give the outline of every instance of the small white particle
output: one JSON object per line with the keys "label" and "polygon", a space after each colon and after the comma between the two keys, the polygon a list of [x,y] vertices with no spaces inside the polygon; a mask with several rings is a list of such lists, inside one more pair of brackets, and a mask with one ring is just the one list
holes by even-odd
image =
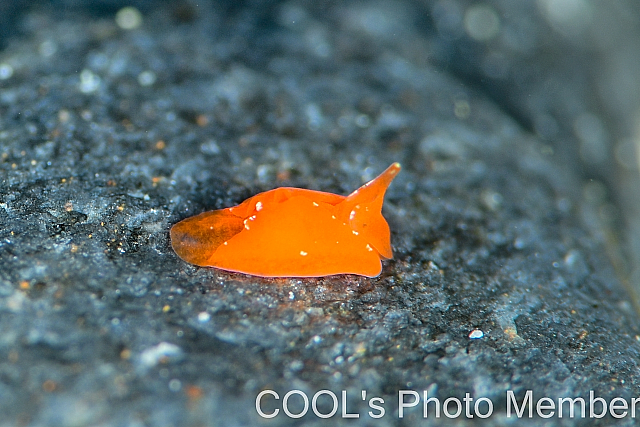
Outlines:
{"label": "small white particle", "polygon": [[197,315],[198,322],[202,323],[206,323],[207,322],[211,319],[211,315],[205,311],[201,312]]}
{"label": "small white particle", "polygon": [[308,253],[304,251],[300,251],[300,255],[302,256],[306,256],[307,254]]}
{"label": "small white particle", "polygon": [[156,366],[161,363],[168,361],[182,359],[184,351],[178,346],[174,344],[166,342],[161,342],[153,347],[148,348],[141,352],[139,359],[142,366],[146,368],[150,368]]}
{"label": "small white particle", "polygon": [[207,141],[203,142],[200,146],[200,151],[205,154],[208,155],[215,155],[220,154],[221,150],[219,146],[215,140],[211,139]]}
{"label": "small white particle", "polygon": [[331,215],[332,219],[336,219],[336,218],[333,214],[332,217]]}
{"label": "small white particle", "polygon": [[210,230],[213,230],[213,226],[210,226]]}
{"label": "small white particle", "polygon": [[368,245],[367,243],[366,248],[368,251],[373,251],[373,250],[369,244]]}
{"label": "small white particle", "polygon": [[252,215],[252,216],[248,218],[248,219],[252,221],[256,219],[256,215]]}
{"label": "small white particle", "polygon": [[117,12],[115,18],[116,24],[122,29],[127,30],[131,30],[136,28],[141,25],[143,20],[142,15],[139,10],[133,7],[124,7]]}
{"label": "small white particle", "polygon": [[258,201],[255,206],[256,211],[260,211],[262,208],[263,207],[262,202]]}
{"label": "small white particle", "polygon": [[50,40],[45,40],[39,45],[38,50],[39,52],[43,57],[48,58],[52,56],[57,52],[58,48],[57,44],[54,41]]}
{"label": "small white particle", "polygon": [[7,63],[0,63],[0,80],[4,80],[8,79],[13,75],[14,71],[13,67]]}
{"label": "small white particle", "polygon": [[245,229],[249,230],[250,229],[247,223],[248,219],[246,219],[242,222],[244,222],[244,225]]}
{"label": "small white particle", "polygon": [[142,72],[138,75],[138,83],[142,86],[149,86],[153,85],[156,81],[156,74],[152,71],[147,70]]}
{"label": "small white particle", "polygon": [[352,232],[354,235],[358,235],[360,233],[356,232],[358,231],[352,230]]}
{"label": "small white particle", "polygon": [[356,205],[355,207],[356,209],[360,209],[360,205]]}
{"label": "small white particle", "polygon": [[352,220],[354,219],[356,214],[355,210],[352,210],[350,213],[349,219]]}
{"label": "small white particle", "polygon": [[479,339],[483,337],[484,336],[484,332],[483,331],[478,329],[475,329],[471,331],[468,336],[471,339]]}
{"label": "small white particle", "polygon": [[312,202],[314,206],[318,207],[320,205],[318,203],[314,202]]}
{"label": "small white particle", "polygon": [[223,244],[224,245],[228,245],[228,242],[225,241]]}
{"label": "small white particle", "polygon": [[82,93],[91,93],[96,91],[100,87],[101,81],[100,77],[92,72],[91,70],[87,69],[83,69],[80,74],[80,79],[79,88]]}

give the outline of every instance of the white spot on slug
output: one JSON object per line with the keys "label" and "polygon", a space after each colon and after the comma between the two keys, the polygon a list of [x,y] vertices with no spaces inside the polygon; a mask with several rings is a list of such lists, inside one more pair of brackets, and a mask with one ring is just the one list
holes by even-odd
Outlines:
{"label": "white spot on slug", "polygon": [[366,248],[368,251],[373,251],[373,250],[369,244],[368,245],[367,243]]}
{"label": "white spot on slug", "polygon": [[223,245],[226,245],[224,246],[228,245],[228,243],[226,240],[224,243],[223,241]]}
{"label": "white spot on slug", "polygon": [[358,231],[352,230],[352,232],[354,235],[358,235],[360,233],[356,232]]}
{"label": "white spot on slug", "polygon": [[349,220],[353,220],[354,219],[356,214],[355,210],[352,210],[350,213]]}
{"label": "white spot on slug", "polygon": [[331,218],[335,220],[336,218],[334,215],[330,216],[333,217]]}
{"label": "white spot on slug", "polygon": [[255,207],[256,211],[260,211],[263,207],[262,203],[261,201],[257,201]]}
{"label": "white spot on slug", "polygon": [[308,253],[304,251],[300,251],[300,255],[302,256],[306,256],[307,254]]}
{"label": "white spot on slug", "polygon": [[248,219],[246,219],[242,222],[244,223],[244,228],[248,230],[250,229],[248,223],[247,225]]}
{"label": "white spot on slug", "polygon": [[314,202],[312,202],[314,206],[318,207],[320,205],[318,203]]}

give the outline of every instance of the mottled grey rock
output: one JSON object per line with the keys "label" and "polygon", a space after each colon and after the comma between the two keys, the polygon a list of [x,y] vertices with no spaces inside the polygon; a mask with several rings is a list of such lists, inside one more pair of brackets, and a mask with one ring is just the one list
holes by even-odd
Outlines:
{"label": "mottled grey rock", "polygon": [[[624,76],[625,55],[621,52],[614,72],[599,79],[591,49],[609,54],[605,45],[590,46],[584,37],[601,40],[592,16],[627,17],[614,34],[628,46],[637,45],[637,18],[624,14],[637,6],[619,1],[619,10],[591,2],[534,2],[398,2],[176,3],[136,3],[143,22],[130,30],[116,24],[115,13],[127,5],[114,1],[87,8],[77,2],[34,3],[28,10],[11,9],[22,32],[2,31],[6,47],[0,54],[0,414],[0,425],[67,426],[352,425],[348,414],[360,414],[359,426],[416,425],[422,418],[422,404],[399,411],[400,390],[411,403],[415,392],[439,399],[485,398],[478,410],[484,413],[490,400],[494,413],[484,421],[479,416],[421,420],[423,425],[512,425],[516,420],[507,417],[509,390],[521,402],[530,391],[534,400],[598,396],[606,400],[638,398],[640,333],[626,261],[636,256],[620,242],[634,240],[628,185],[638,167],[618,153],[633,120],[632,101],[611,76]],[[404,168],[387,193],[384,212],[390,224],[395,257],[374,280],[351,275],[306,279],[265,279],[187,265],[172,252],[167,231],[176,221],[206,210],[231,206],[258,192],[280,186],[297,186],[346,194],[396,161]],[[603,419],[570,418],[566,415],[520,420],[527,425],[609,425],[616,421],[610,414]],[[312,399],[320,390],[331,390],[340,406],[329,421],[313,414]],[[305,392],[311,406],[302,421],[286,415],[281,403],[292,390],[289,410],[300,413]],[[320,414],[332,413],[332,394],[323,391],[315,401]],[[264,390],[274,390],[260,401],[265,413],[281,410],[271,421],[258,416],[255,398]],[[614,118],[618,99],[629,115]],[[635,425],[629,412],[618,425]],[[600,99],[588,94],[601,89]]]}

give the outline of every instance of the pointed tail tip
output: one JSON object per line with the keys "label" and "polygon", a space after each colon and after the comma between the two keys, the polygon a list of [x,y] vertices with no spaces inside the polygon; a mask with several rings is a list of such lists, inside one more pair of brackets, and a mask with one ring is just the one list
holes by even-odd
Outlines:
{"label": "pointed tail tip", "polygon": [[368,187],[373,184],[379,186],[383,184],[385,188],[389,186],[401,169],[401,166],[399,162],[394,162],[378,176],[363,186],[364,188]]}
{"label": "pointed tail tip", "polygon": [[386,177],[386,180],[390,178],[389,182],[400,172],[401,168],[401,164],[398,162],[394,162],[380,175]]}

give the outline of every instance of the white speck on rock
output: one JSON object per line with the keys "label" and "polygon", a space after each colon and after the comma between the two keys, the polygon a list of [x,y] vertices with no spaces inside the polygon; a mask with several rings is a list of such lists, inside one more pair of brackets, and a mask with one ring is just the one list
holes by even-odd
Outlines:
{"label": "white speck on rock", "polygon": [[82,93],[92,93],[96,91],[100,87],[101,81],[100,77],[92,72],[91,70],[87,69],[83,69],[80,74],[80,79],[79,88]]}
{"label": "white speck on rock", "polygon": [[478,329],[474,329],[468,334],[469,339],[478,339],[483,338],[484,334],[484,333],[482,330]]}
{"label": "white speck on rock", "polygon": [[166,342],[160,342],[158,345],[148,348],[141,353],[139,358],[140,364],[143,368],[151,368],[161,363],[165,363],[171,361],[176,361],[182,358],[183,352],[181,348],[174,344]]}
{"label": "white speck on rock", "polygon": [[208,155],[215,155],[220,154],[221,150],[219,146],[215,140],[211,139],[200,145],[200,151],[205,154]]}
{"label": "white speck on rock", "polygon": [[138,75],[138,82],[141,86],[146,87],[153,85],[156,81],[157,78],[155,73],[152,71],[147,70],[142,72]]}
{"label": "white speck on rock", "polygon": [[206,323],[210,321],[211,317],[211,316],[208,312],[204,311],[202,312],[200,312],[197,317],[199,323]]}

